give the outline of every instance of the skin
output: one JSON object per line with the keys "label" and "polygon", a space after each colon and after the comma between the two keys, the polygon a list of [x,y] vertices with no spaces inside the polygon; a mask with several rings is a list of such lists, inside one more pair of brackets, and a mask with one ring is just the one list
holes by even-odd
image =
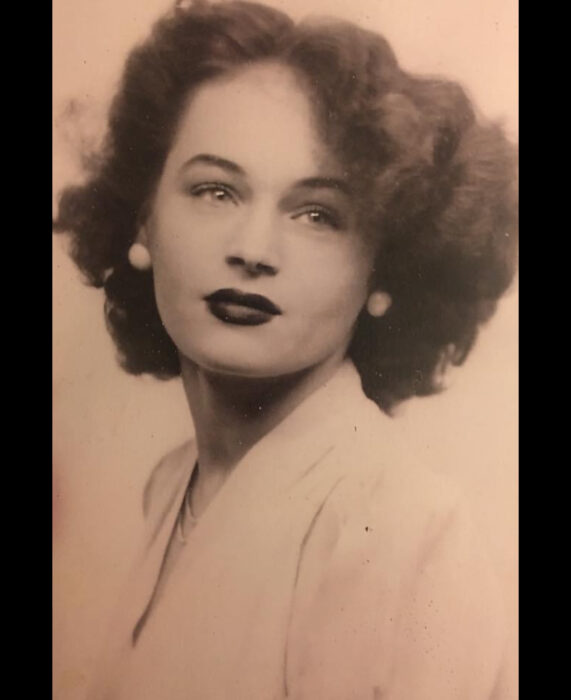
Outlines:
{"label": "skin", "polygon": [[[189,99],[164,167],[147,220],[138,237],[151,253],[157,303],[164,325],[180,352],[183,381],[196,431],[200,465],[192,496],[194,513],[199,515],[216,493],[231,470],[248,449],[334,373],[344,359],[358,315],[371,293],[370,280],[378,243],[367,238],[357,229],[354,202],[356,197],[341,168],[320,139],[312,108],[297,76],[288,68],[274,62],[250,67],[201,86]],[[228,288],[266,296],[281,312],[260,325],[231,324],[214,315],[204,296]],[[234,305],[224,307],[233,319],[249,316],[250,310]],[[390,297],[381,293],[381,311],[390,304]]]}

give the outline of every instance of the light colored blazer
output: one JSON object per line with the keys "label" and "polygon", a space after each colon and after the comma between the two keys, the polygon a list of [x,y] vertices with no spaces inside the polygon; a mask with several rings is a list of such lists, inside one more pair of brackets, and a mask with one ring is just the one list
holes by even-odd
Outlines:
{"label": "light colored blazer", "polygon": [[145,494],[149,537],[121,604],[107,655],[91,697],[100,700],[467,700],[500,698],[499,682],[506,639],[501,596],[485,552],[475,534],[462,499],[448,482],[416,465],[394,423],[364,396],[356,369],[347,361],[329,383],[312,395],[248,453],[236,467],[192,531],[134,643],[132,633],[151,597],[196,458],[195,444],[189,442],[163,459],[152,475]]}

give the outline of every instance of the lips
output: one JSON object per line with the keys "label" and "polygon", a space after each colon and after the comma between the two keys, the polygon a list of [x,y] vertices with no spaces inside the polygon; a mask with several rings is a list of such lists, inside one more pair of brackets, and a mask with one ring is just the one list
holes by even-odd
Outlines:
{"label": "lips", "polygon": [[270,300],[262,295],[242,292],[235,289],[220,289],[204,298],[208,305],[210,312],[218,319],[228,323],[240,325],[258,325],[269,322],[273,317],[282,313],[281,309]]}

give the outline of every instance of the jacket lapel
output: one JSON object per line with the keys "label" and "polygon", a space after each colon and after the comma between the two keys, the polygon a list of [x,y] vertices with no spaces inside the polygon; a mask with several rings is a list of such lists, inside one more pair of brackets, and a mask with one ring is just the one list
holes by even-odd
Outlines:
{"label": "jacket lapel", "polygon": [[[231,697],[235,700],[258,698],[284,698],[286,640],[302,544],[326,499],[345,474],[347,463],[336,458],[338,446],[352,436],[353,428],[348,412],[356,407],[352,395],[363,401],[358,375],[351,364],[344,365],[330,382],[307,399],[240,461],[194,528],[131,654],[123,681],[121,698],[185,700],[190,696],[206,700]],[[144,580],[152,578],[176,517],[175,508],[153,546],[153,554],[145,564]]]}

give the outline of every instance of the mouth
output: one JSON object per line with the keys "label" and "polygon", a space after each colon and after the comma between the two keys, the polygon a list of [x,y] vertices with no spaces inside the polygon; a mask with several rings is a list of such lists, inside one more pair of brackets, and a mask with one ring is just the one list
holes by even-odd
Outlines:
{"label": "mouth", "polygon": [[275,316],[282,314],[281,309],[270,300],[262,295],[247,293],[234,289],[220,289],[211,294],[204,297],[210,311],[215,317],[224,322],[239,325],[259,325],[269,322]]}

